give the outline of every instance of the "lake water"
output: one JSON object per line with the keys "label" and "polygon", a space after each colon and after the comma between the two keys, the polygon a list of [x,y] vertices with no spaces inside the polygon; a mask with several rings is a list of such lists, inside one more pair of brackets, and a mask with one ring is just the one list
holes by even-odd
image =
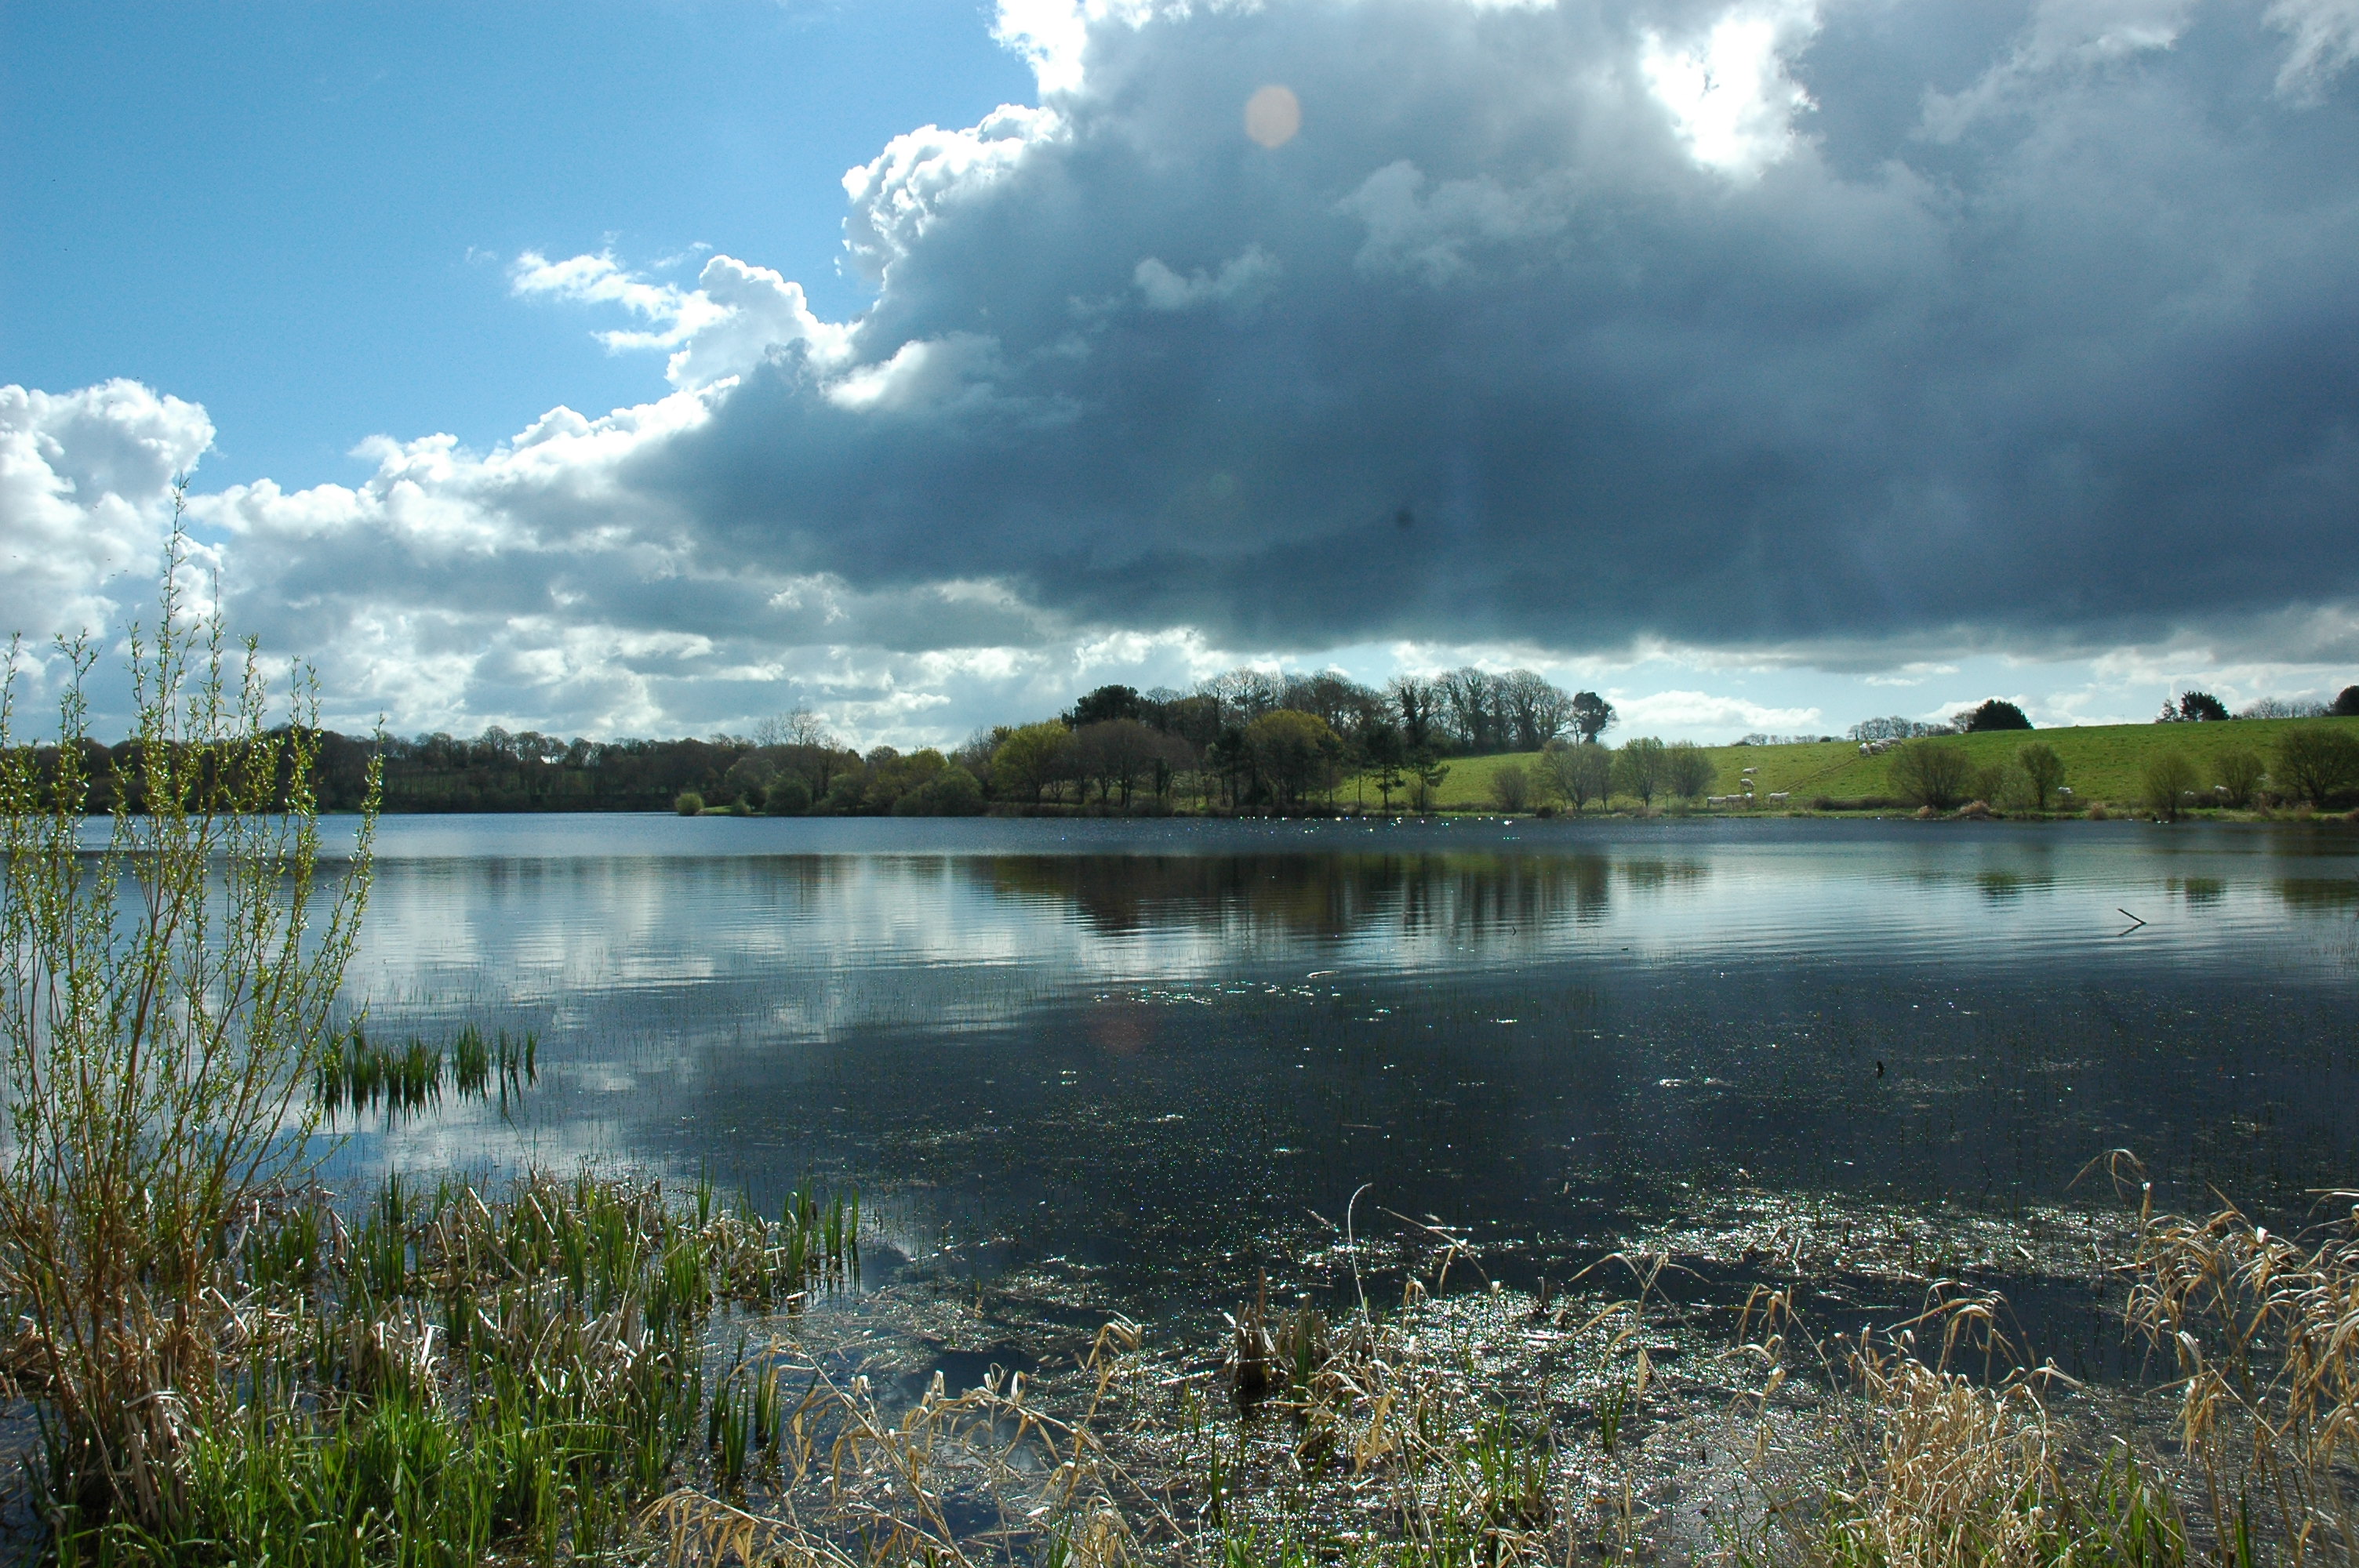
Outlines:
{"label": "lake water", "polygon": [[1313,1248],[1364,1184],[1359,1216],[1430,1216],[1490,1243],[1490,1268],[1513,1281],[1745,1195],[1824,1214],[1996,1216],[2111,1203],[2105,1183],[2074,1176],[2108,1149],[2136,1152],[2169,1201],[2205,1202],[2205,1184],[2288,1215],[2359,1171],[2359,838],[2343,827],[1780,821],[1322,823],[735,819],[582,816],[386,818],[353,994],[377,1035],[445,1034],[464,1022],[538,1033],[539,1082],[509,1109],[458,1102],[394,1124],[365,1115],[336,1161],[342,1173],[596,1163],[716,1176],[767,1203],[803,1173],[859,1183],[908,1255],[949,1259],[978,1279],[1053,1262],[1097,1308],[1148,1313],[1266,1258]]}

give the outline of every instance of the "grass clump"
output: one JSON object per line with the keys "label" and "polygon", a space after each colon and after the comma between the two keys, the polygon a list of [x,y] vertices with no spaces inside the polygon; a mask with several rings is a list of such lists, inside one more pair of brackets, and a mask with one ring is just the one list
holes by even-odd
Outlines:
{"label": "grass clump", "polygon": [[538,1037],[528,1031],[513,1035],[503,1028],[489,1041],[474,1024],[464,1025],[448,1043],[429,1043],[414,1035],[397,1046],[371,1041],[357,1023],[329,1044],[313,1069],[313,1098],[328,1115],[344,1111],[356,1114],[380,1105],[390,1114],[419,1110],[440,1100],[446,1080],[459,1096],[487,1100],[496,1091],[503,1103],[537,1081]]}

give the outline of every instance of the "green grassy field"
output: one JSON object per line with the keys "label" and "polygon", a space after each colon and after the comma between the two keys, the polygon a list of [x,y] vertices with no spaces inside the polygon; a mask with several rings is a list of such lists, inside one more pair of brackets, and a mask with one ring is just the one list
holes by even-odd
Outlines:
{"label": "green grassy field", "polygon": [[[2212,781],[2215,760],[2233,750],[2250,749],[2268,762],[2277,737],[2291,728],[2321,724],[2347,726],[2359,734],[2359,719],[2245,720],[2206,724],[2142,724],[1981,733],[1953,738],[1977,767],[2005,762],[2035,741],[2053,748],[2065,763],[2065,780],[2078,802],[2134,803],[2141,794],[2140,778],[2148,761],[2174,749],[2186,754],[2207,787]],[[1854,741],[1756,747],[1731,746],[1706,749],[1716,768],[1712,794],[1741,793],[1743,769],[1753,768],[1756,801],[1766,808],[1771,793],[1788,794],[1782,806],[1802,810],[1819,796],[1843,801],[1896,795],[1887,776],[1892,752],[1864,758]],[[1438,795],[1442,808],[1492,808],[1491,779],[1497,770],[1513,763],[1535,771],[1535,753],[1450,759],[1450,773]],[[1376,797],[1371,785],[1366,796],[1373,806]]]}

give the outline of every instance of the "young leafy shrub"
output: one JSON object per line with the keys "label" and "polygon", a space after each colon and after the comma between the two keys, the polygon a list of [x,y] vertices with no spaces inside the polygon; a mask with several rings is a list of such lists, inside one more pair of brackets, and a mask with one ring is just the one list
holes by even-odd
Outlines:
{"label": "young leafy shrub", "polygon": [[317,691],[300,674],[283,701],[269,691],[255,647],[228,643],[219,619],[192,617],[179,581],[188,556],[176,517],[155,628],[128,637],[138,810],[92,823],[86,684],[98,653],[87,637],[60,643],[63,681],[54,749],[21,730],[16,708],[24,669],[13,645],[0,695],[0,1024],[10,1141],[0,1183],[0,1280],[23,1332],[44,1440],[38,1483],[71,1517],[153,1530],[174,1518],[185,1499],[190,1435],[204,1422],[240,1325],[223,1320],[226,1231],[305,1174],[321,1109],[306,1092],[336,1031],[331,1012],[365,905],[380,773],[371,759],[354,851],[340,881],[320,887]]}
{"label": "young leafy shrub", "polygon": [[1552,741],[1543,752],[1540,764],[1554,793],[1568,802],[1577,814],[1591,801],[1603,802],[1610,789],[1614,753],[1603,746],[1591,741],[1569,742]]}
{"label": "young leafy shrub", "polygon": [[771,783],[765,795],[764,806],[767,814],[774,816],[800,816],[809,811],[811,800],[810,785],[799,775],[787,773]]}
{"label": "young leafy shrub", "polygon": [[674,801],[674,808],[677,814],[685,816],[695,816],[702,814],[706,806],[701,795],[694,791],[682,792]]}
{"label": "young leafy shrub", "polygon": [[1710,792],[1714,772],[1712,761],[1701,747],[1690,741],[1676,741],[1666,748],[1665,762],[1669,793],[1680,797],[1700,798]]}
{"label": "young leafy shrub", "polygon": [[1644,737],[1631,739],[1613,755],[1612,788],[1638,799],[1642,806],[1649,806],[1655,795],[1663,792],[1669,783],[1668,748],[1658,738]]}
{"label": "young leafy shrub", "polygon": [[1945,811],[1962,803],[1974,771],[1962,749],[1953,743],[1921,738],[1894,751],[1887,773],[1893,792],[1906,802],[1936,811]]}
{"label": "young leafy shrub", "polygon": [[2240,748],[2223,754],[2214,761],[2214,777],[2223,795],[2225,805],[2241,810],[2250,806],[2266,772],[2263,761],[2254,751]]}
{"label": "young leafy shrub", "polygon": [[2044,743],[2037,743],[2021,748],[2017,756],[2017,768],[2026,779],[2035,808],[2044,813],[2066,777],[2065,764],[2053,748]]}
{"label": "young leafy shrub", "polygon": [[2359,735],[2347,727],[2330,723],[2303,724],[2283,734],[2276,746],[2276,766],[2272,771],[2281,787],[2315,805],[2323,805],[2330,795],[2359,784]]}
{"label": "young leafy shrub", "polygon": [[2147,762],[2142,773],[2143,802],[2160,821],[2177,821],[2199,783],[2198,773],[2183,752],[2173,751],[2159,753]]}

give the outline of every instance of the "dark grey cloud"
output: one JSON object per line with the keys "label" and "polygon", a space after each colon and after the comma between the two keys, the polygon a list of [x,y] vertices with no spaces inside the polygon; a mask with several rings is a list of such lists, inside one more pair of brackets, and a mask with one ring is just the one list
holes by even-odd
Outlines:
{"label": "dark grey cloud", "polygon": [[[1797,144],[1755,173],[1700,167],[1645,79],[1644,52],[1710,28],[1716,15],[1576,5],[1505,9],[1376,0],[1098,24],[1082,89],[1054,102],[1065,121],[989,181],[944,198],[892,255],[853,352],[871,364],[913,341],[989,341],[963,396],[889,414],[839,406],[837,371],[781,356],[754,370],[708,422],[636,457],[627,482],[698,517],[711,559],[830,574],[872,589],[992,575],[1074,618],[1124,624],[1190,623],[1233,643],[1313,647],[1387,635],[1611,646],[1641,633],[1724,644],[1959,628],[2125,638],[2201,617],[2352,596],[2359,580],[2359,101],[2341,80],[2309,103],[2278,90],[2293,38],[2247,7],[2029,8],[1833,5],[1790,34],[1782,65],[1817,105],[1792,115]],[[1248,253],[1269,261],[1249,298],[1157,310],[1136,279],[1142,263],[1207,284]],[[1269,80],[1299,93],[1305,129],[1276,151],[1247,140],[1238,111]]]}

